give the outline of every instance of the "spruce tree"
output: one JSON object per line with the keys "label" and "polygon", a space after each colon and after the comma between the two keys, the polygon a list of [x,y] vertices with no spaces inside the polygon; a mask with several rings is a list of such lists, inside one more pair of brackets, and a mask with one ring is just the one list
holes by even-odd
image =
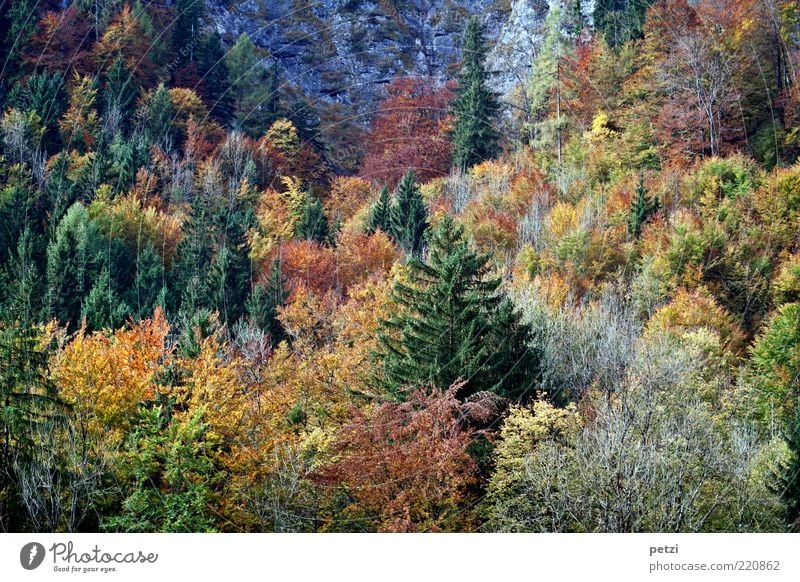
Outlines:
{"label": "spruce tree", "polygon": [[631,235],[637,238],[640,236],[642,227],[647,220],[659,209],[659,203],[657,199],[651,199],[644,185],[644,180],[641,175],[636,190],[636,196],[631,205],[628,221],[628,230]]}
{"label": "spruce tree", "polygon": [[384,186],[381,190],[378,201],[372,207],[370,214],[367,233],[372,234],[379,230],[391,235],[391,199],[388,187]]}
{"label": "spruce tree", "polygon": [[237,127],[252,137],[259,138],[281,115],[279,104],[277,74],[275,66],[265,67],[262,56],[247,34],[243,33],[232,47],[227,57],[227,65],[233,112]]}
{"label": "spruce tree", "polygon": [[397,282],[392,296],[398,310],[396,315],[382,323],[380,334],[386,389],[401,399],[406,389],[422,386],[445,390],[459,379],[467,382],[458,395],[461,399],[484,389],[512,399],[521,399],[530,393],[538,377],[539,360],[529,346],[533,339],[531,330],[523,323],[511,304],[499,291],[500,279],[489,276],[488,257],[476,254],[465,239],[463,229],[447,214],[431,233],[428,261],[413,259],[409,262],[410,282]]}
{"label": "spruce tree", "polygon": [[198,59],[198,63],[203,79],[205,90],[204,94],[211,116],[224,124],[228,123],[232,116],[232,107],[228,68],[225,58],[225,51],[222,45],[220,36],[216,31],[207,35],[203,41]]}
{"label": "spruce tree", "polygon": [[322,204],[319,198],[307,192],[305,198],[300,219],[296,227],[296,233],[298,237],[308,240],[312,240],[321,243],[325,243],[328,239],[329,230],[328,226],[328,222],[324,212]]}
{"label": "spruce tree", "polygon": [[593,13],[594,27],[605,39],[609,46],[616,47],[634,39],[641,38],[647,10],[654,0],[596,0]]}
{"label": "spruce tree", "polygon": [[286,337],[283,328],[277,317],[278,308],[285,304],[289,294],[281,271],[280,260],[276,259],[272,265],[270,276],[266,282],[260,282],[255,286],[246,306],[248,318],[251,324],[270,334],[272,345],[276,345]]}
{"label": "spruce tree", "polygon": [[408,255],[418,257],[422,255],[424,244],[424,235],[428,226],[427,210],[413,172],[409,170],[400,181],[395,192],[395,203],[391,210],[390,218],[391,228],[391,234]]}
{"label": "spruce tree", "polygon": [[172,38],[173,51],[178,55],[179,64],[193,63],[196,59],[198,47],[201,41],[201,19],[205,10],[204,0],[177,0],[175,9],[176,13],[173,27]]}
{"label": "spruce tree", "polygon": [[462,48],[462,68],[459,76],[457,93],[453,103],[455,122],[453,134],[453,163],[464,171],[478,162],[497,156],[499,135],[493,125],[499,109],[497,98],[489,87],[488,76],[484,63],[486,52],[480,26],[476,16],[472,16],[467,23]]}
{"label": "spruce tree", "polygon": [[85,207],[79,201],[71,207],[59,224],[54,238],[47,247],[47,293],[46,297],[47,315],[56,319],[62,323],[68,323],[71,330],[76,329],[80,323],[83,299],[90,292],[103,264],[103,242],[96,224],[91,220]]}

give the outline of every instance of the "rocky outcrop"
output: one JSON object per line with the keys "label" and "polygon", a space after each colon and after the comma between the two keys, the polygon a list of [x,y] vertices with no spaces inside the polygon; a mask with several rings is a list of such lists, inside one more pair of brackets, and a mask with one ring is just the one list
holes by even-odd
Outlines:
{"label": "rocky outcrop", "polygon": [[229,43],[245,31],[280,64],[284,79],[311,96],[328,103],[340,103],[367,114],[381,94],[382,86],[397,74],[422,74],[441,78],[452,75],[451,69],[457,61],[464,22],[471,15],[478,14],[483,24],[490,50],[487,64],[496,77],[496,88],[505,95],[515,84],[529,77],[531,63],[541,36],[541,28],[552,0],[239,0],[211,1],[208,11],[210,22]]}

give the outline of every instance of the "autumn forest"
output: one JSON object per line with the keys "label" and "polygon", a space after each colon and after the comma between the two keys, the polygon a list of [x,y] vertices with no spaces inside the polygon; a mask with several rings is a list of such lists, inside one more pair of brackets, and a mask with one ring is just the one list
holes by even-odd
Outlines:
{"label": "autumn forest", "polygon": [[[553,0],[541,3],[530,65],[507,92],[497,90],[498,51],[485,19],[443,6],[458,35],[457,57],[437,76],[406,63],[384,79],[368,111],[337,94],[313,95],[255,35],[224,31],[213,2],[198,0],[0,0],[0,532],[788,532],[800,528],[800,7],[795,0]],[[342,15],[381,10],[386,28],[401,27],[418,0],[336,1]],[[303,27],[317,17],[312,0],[284,0]]]}

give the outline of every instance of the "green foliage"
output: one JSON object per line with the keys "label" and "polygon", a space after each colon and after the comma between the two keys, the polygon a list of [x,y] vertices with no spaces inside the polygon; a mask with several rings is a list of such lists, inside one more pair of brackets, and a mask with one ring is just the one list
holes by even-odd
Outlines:
{"label": "green foliage", "polygon": [[158,146],[167,151],[173,147],[176,134],[174,123],[176,113],[166,86],[162,82],[149,97],[145,105],[143,115],[145,122],[145,135],[150,143]]}
{"label": "green foliage", "polygon": [[205,3],[201,0],[177,0],[175,7],[176,15],[172,30],[172,45],[181,63],[192,63],[196,61],[198,46],[201,41],[201,20],[205,11]]}
{"label": "green foliage", "polygon": [[800,408],[797,403],[800,396],[800,302],[782,305],[769,319],[763,331],[753,346],[751,363],[752,379],[756,392],[758,411],[763,419],[776,419],[787,431]]}
{"label": "green foliage", "polygon": [[489,87],[488,75],[484,65],[486,50],[478,18],[473,16],[467,23],[462,44],[462,66],[458,81],[457,95],[452,105],[455,116],[455,124],[453,132],[453,164],[465,170],[478,163],[493,157],[498,153],[499,135],[494,125],[499,108],[496,96]]}
{"label": "green foliage", "polygon": [[103,242],[97,226],[90,218],[85,207],[79,201],[71,207],[59,224],[54,236],[47,249],[47,273],[46,314],[68,325],[73,331],[80,325],[83,299],[90,291],[102,268],[103,262]]}
{"label": "green foliage", "polygon": [[395,192],[395,203],[390,212],[391,233],[394,238],[407,254],[417,258],[422,255],[425,233],[428,227],[427,209],[416,181],[413,171],[409,170],[400,181]]}
{"label": "green foliage", "polygon": [[649,218],[659,210],[660,206],[658,199],[651,199],[644,185],[644,179],[641,175],[636,190],[636,195],[631,204],[628,220],[628,233],[637,238],[640,236],[643,225]]}
{"label": "green foliage", "polygon": [[259,137],[281,116],[279,101],[277,71],[275,67],[265,68],[257,48],[246,33],[242,33],[227,55],[227,66],[233,105],[233,113],[238,127],[252,137]]}
{"label": "green foliage", "polygon": [[328,221],[323,209],[321,200],[313,194],[307,192],[304,201],[299,221],[296,226],[296,232],[297,236],[303,239],[324,243],[328,240],[329,234]]}
{"label": "green foliage", "polygon": [[281,271],[280,261],[276,259],[273,263],[268,281],[264,283],[260,282],[256,284],[247,302],[246,311],[250,322],[263,331],[269,333],[272,345],[277,345],[286,337],[283,327],[277,318],[278,308],[284,305],[288,297],[285,283]]}
{"label": "green foliage", "polygon": [[179,419],[171,415],[165,403],[151,408],[143,408],[126,442],[126,452],[118,471],[126,477],[119,514],[106,518],[100,526],[106,531],[129,532],[214,532],[214,517],[208,508],[219,478],[212,458],[213,444],[207,440],[208,427],[200,413],[185,419]]}
{"label": "green foliage", "polygon": [[371,207],[367,231],[368,234],[372,234],[379,230],[383,231],[384,233],[391,234],[392,230],[391,223],[392,210],[391,201],[391,196],[388,187],[384,186],[381,190],[378,201]]}
{"label": "green foliage", "polygon": [[603,36],[608,44],[613,47],[625,44],[627,42],[641,37],[647,9],[655,0],[596,0],[594,11],[594,26]]}
{"label": "green foliage", "polygon": [[461,379],[467,383],[459,390],[459,397],[463,398],[480,391],[492,391],[502,396],[518,400],[529,396],[538,379],[539,363],[530,328],[523,324],[507,298],[499,292],[500,280],[488,276],[488,257],[476,255],[464,237],[463,227],[457,225],[450,216],[445,216],[431,233],[428,261],[411,258],[410,263],[410,282],[396,282],[393,298],[399,313],[384,322],[380,338],[384,349],[383,358],[387,389],[400,397],[409,388],[432,386],[444,391]]}

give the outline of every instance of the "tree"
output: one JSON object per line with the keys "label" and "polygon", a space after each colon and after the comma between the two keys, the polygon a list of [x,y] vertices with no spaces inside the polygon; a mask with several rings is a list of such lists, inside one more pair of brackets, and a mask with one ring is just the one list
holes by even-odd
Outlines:
{"label": "tree", "polygon": [[545,36],[532,68],[533,72],[530,82],[529,109],[529,137],[530,145],[541,149],[555,146],[559,171],[561,167],[563,153],[563,133],[566,119],[563,114],[565,66],[564,62],[569,50],[569,44],[563,33],[564,20],[560,8],[555,7],[548,12],[545,22]]}
{"label": "tree", "polygon": [[469,407],[456,399],[457,386],[440,392],[413,391],[408,402],[382,404],[370,417],[357,410],[353,410],[354,419],[343,428],[335,445],[336,462],[319,469],[314,476],[317,483],[341,487],[353,501],[347,511],[360,524],[359,529],[395,532],[426,531],[459,531],[467,524],[468,514],[463,509],[470,500],[469,488],[476,483],[477,467],[467,451],[475,430],[462,424],[461,419],[469,414]]}
{"label": "tree", "polygon": [[489,88],[487,72],[484,65],[486,51],[478,19],[474,16],[468,20],[462,44],[462,66],[458,81],[456,96],[453,102],[454,119],[453,142],[453,163],[464,171],[477,163],[493,157],[498,153],[499,134],[492,125],[500,108],[495,95]]}
{"label": "tree", "polygon": [[59,224],[54,236],[47,248],[47,285],[46,304],[47,314],[68,325],[74,331],[80,324],[83,299],[90,291],[102,267],[102,240],[96,224],[91,220],[85,207],[79,201],[71,207]]}
{"label": "tree", "polygon": [[655,0],[597,0],[594,9],[594,25],[596,30],[600,32],[610,46],[615,47],[642,36],[643,26],[648,8]]}
{"label": "tree", "polygon": [[431,233],[428,261],[411,258],[409,282],[396,282],[393,299],[398,309],[397,315],[385,321],[380,335],[386,388],[401,398],[405,389],[422,386],[433,386],[443,391],[458,381],[464,381],[457,396],[465,398],[477,392],[488,391],[517,400],[527,398],[538,381],[539,363],[531,329],[523,323],[507,299],[499,292],[500,280],[488,276],[488,257],[476,255],[464,237],[464,229],[446,215]]}
{"label": "tree", "polygon": [[281,269],[280,259],[276,259],[272,264],[269,278],[265,281],[256,284],[246,304],[246,310],[250,323],[270,334],[271,345],[276,345],[284,339],[285,335],[283,328],[277,317],[279,308],[284,305],[288,297],[286,286]]}
{"label": "tree", "polygon": [[300,219],[296,227],[296,232],[298,237],[308,240],[324,243],[328,240],[329,231],[328,226],[328,222],[323,209],[322,204],[319,198],[310,193],[306,193],[305,199]]}
{"label": "tree", "polygon": [[17,531],[25,529],[24,515],[20,513],[19,505],[22,501],[23,489],[20,482],[21,474],[34,457],[38,446],[39,427],[56,421],[60,423],[66,410],[47,374],[47,353],[42,344],[42,332],[34,327],[0,323],[0,526],[5,531]]}
{"label": "tree", "polygon": [[629,212],[628,223],[628,232],[633,236],[637,238],[640,236],[643,225],[653,214],[657,212],[660,206],[658,199],[652,199],[648,196],[648,192],[644,185],[644,179],[641,175],[636,190],[636,196],[632,202]]}
{"label": "tree", "polygon": [[404,77],[397,77],[390,82],[386,89],[387,95],[378,107],[366,145],[366,152],[359,174],[366,179],[394,187],[406,171],[411,170],[423,181],[445,176],[450,170],[452,145],[449,135],[453,119],[447,110],[452,97],[450,86],[437,87],[431,79]]}
{"label": "tree", "polygon": [[198,48],[201,41],[201,20],[205,11],[205,5],[203,0],[177,0],[175,7],[176,14],[172,32],[172,43],[173,49],[177,54],[181,64],[194,63],[197,57]]}
{"label": "tree", "polygon": [[395,194],[395,203],[391,210],[390,218],[391,234],[407,254],[416,257],[422,256],[424,241],[424,235],[428,227],[427,210],[413,171],[408,171],[403,177],[397,187]]}
{"label": "tree", "polygon": [[209,507],[215,485],[219,477],[212,458],[213,446],[208,437],[209,428],[200,410],[184,421],[174,418],[167,402],[151,408],[142,407],[135,424],[126,441],[125,452],[119,461],[118,474],[123,480],[122,499],[118,514],[104,517],[101,528],[107,531],[129,532],[215,532],[214,517]]}
{"label": "tree", "polygon": [[387,234],[391,234],[391,196],[388,187],[385,186],[381,189],[378,200],[371,207],[367,231],[368,235],[380,230]]}
{"label": "tree", "polygon": [[259,138],[280,116],[277,73],[275,66],[265,68],[257,48],[246,33],[242,33],[227,55],[227,64],[230,90],[232,95],[234,117],[239,128],[252,137]]}
{"label": "tree", "polygon": [[215,30],[205,37],[202,44],[199,48],[198,66],[203,80],[203,96],[212,116],[223,124],[230,121],[232,114],[232,96],[229,81],[229,73],[226,58],[226,52],[223,47],[220,36]]}

